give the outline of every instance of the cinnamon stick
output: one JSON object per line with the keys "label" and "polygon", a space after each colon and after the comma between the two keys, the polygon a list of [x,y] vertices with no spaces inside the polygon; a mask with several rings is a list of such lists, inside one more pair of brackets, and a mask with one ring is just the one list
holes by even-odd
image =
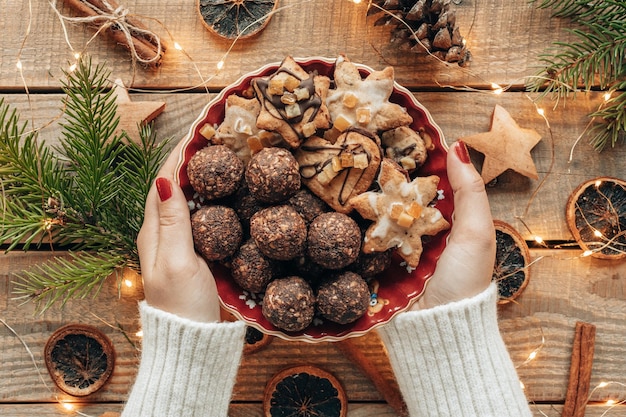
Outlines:
{"label": "cinnamon stick", "polygon": [[384,378],[380,370],[372,361],[367,358],[362,349],[351,337],[337,342],[336,345],[342,352],[346,358],[359,367],[359,368],[372,382],[376,388],[382,395],[385,400],[394,410],[400,417],[404,417],[408,416],[408,412],[396,381],[389,381],[389,379]]}
{"label": "cinnamon stick", "polygon": [[[151,60],[158,54],[158,48],[155,39],[149,39],[142,35],[138,35],[138,33],[131,28],[130,32],[132,45],[134,48],[138,57],[144,60]],[[89,8],[88,3],[103,10],[104,6],[100,0],[64,0],[66,4],[82,17],[92,17],[100,15],[90,7]],[[132,50],[128,40],[122,31],[116,25],[112,25],[104,31],[109,37],[129,50]],[[162,55],[165,50],[162,45],[159,58],[146,65],[156,68],[160,66]],[[143,29],[144,25],[136,26],[136,20],[127,20],[130,24]],[[113,7],[117,7],[116,3],[109,1],[109,4]],[[101,27],[97,24],[92,25],[97,29]]]}
{"label": "cinnamon stick", "polygon": [[584,417],[586,405],[588,400],[595,344],[595,339],[596,329],[595,325],[581,322],[577,322],[576,324],[574,341],[572,351],[569,380],[562,417]]}

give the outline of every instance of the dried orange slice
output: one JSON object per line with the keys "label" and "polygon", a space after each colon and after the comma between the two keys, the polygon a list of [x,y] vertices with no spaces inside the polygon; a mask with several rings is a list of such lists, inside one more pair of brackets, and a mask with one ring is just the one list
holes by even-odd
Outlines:
{"label": "dried orange slice", "polygon": [[238,37],[241,39],[253,36],[259,32],[266,26],[278,4],[278,0],[198,0],[198,9],[205,25],[210,32],[227,39],[234,39]]}
{"label": "dried orange slice", "polygon": [[319,368],[308,365],[303,365],[284,370],[276,374],[267,384],[264,397],[264,417],[309,417],[313,416],[336,417],[345,417],[347,413],[347,399],[344,389],[336,378],[331,374]]}
{"label": "dried orange slice", "polygon": [[51,336],[46,344],[44,352],[45,363],[54,382],[64,392],[73,396],[86,396],[95,392],[104,386],[110,377],[114,368],[115,356],[112,343],[104,334],[95,327],[78,324],[70,324],[60,328]]}
{"label": "dried orange slice", "polygon": [[249,354],[257,351],[262,349],[268,345],[272,340],[273,336],[266,334],[255,328],[251,326],[246,326],[244,353]]}
{"label": "dried orange slice", "polygon": [[602,259],[620,259],[626,257],[626,182],[620,179],[608,177],[599,177],[580,184],[569,197],[566,208],[566,217],[567,223],[575,239],[582,249],[594,257]]}
{"label": "dried orange slice", "polygon": [[528,284],[529,278],[530,252],[528,247],[525,241],[516,229],[507,223],[499,220],[494,220],[494,224],[496,231],[496,257],[492,279],[497,283],[499,295],[498,304],[505,304],[513,300],[518,297]]}

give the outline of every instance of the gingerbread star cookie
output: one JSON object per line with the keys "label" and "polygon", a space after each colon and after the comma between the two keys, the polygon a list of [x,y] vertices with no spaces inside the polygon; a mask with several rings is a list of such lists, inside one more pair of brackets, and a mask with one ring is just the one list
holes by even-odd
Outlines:
{"label": "gingerbread star cookie", "polygon": [[374,135],[367,131],[359,129],[349,129],[340,135],[334,143],[320,137],[314,136],[305,141],[295,152],[295,157],[298,162],[303,183],[315,194],[323,200],[336,211],[347,214],[354,209],[348,202],[351,198],[368,190],[375,179],[382,159],[382,152]]}
{"label": "gingerbread star cookie", "polygon": [[293,58],[287,56],[275,73],[267,77],[260,77],[252,80],[252,84],[255,94],[261,105],[261,110],[257,120],[257,128],[278,132],[291,147],[296,148],[301,144],[303,140],[315,134],[318,129],[326,129],[330,127],[330,117],[325,102],[330,84],[330,78],[312,73],[308,73],[297,64]]}
{"label": "gingerbread star cookie", "polygon": [[334,73],[335,89],[329,91],[326,101],[334,127],[342,132],[348,125],[364,128],[375,133],[411,124],[413,119],[402,106],[389,102],[394,84],[394,67],[387,67],[381,71],[374,71],[363,80],[357,67],[346,56],[338,56]]}
{"label": "gingerbread star cookie", "polygon": [[350,204],[365,218],[375,222],[367,229],[364,240],[363,249],[364,253],[385,251],[392,248],[397,248],[398,253],[406,262],[408,267],[417,268],[423,250],[422,235],[434,235],[450,227],[449,223],[444,219],[440,211],[430,205],[437,195],[437,188],[440,178],[436,176],[418,177],[409,182],[405,172],[392,160],[386,158],[382,161],[378,181],[381,191],[368,191],[351,199]]}
{"label": "gingerbread star cookie", "polygon": [[538,179],[537,171],[530,153],[532,149],[541,139],[541,135],[533,129],[521,128],[511,116],[503,107],[496,105],[493,113],[490,131],[466,137],[460,139],[470,147],[484,154],[485,157],[481,174],[484,182],[488,183],[507,170],[511,169],[523,175],[534,179]]}
{"label": "gingerbread star cookie", "polygon": [[250,159],[252,154],[264,147],[277,146],[281,146],[282,138],[277,134],[259,129],[255,124],[261,108],[259,101],[255,99],[248,99],[232,94],[227,99],[225,107],[225,114],[224,119],[217,129],[211,141],[213,144],[226,146],[235,152],[240,159],[246,164]]}

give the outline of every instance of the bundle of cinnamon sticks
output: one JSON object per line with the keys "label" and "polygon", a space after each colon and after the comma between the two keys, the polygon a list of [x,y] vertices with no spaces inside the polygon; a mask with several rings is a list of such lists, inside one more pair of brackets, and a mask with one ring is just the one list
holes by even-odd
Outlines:
{"label": "bundle of cinnamon sticks", "polygon": [[[124,23],[115,22],[102,31],[107,35],[130,51],[135,53],[138,61],[145,66],[153,68],[157,68],[161,65],[162,57],[166,48],[157,35],[147,29],[145,25],[135,18],[129,15],[124,18]],[[82,17],[95,18],[91,20],[91,25],[97,30],[101,29],[103,25],[107,24],[107,19],[97,19],[97,17],[112,13],[120,7],[118,3],[114,0],[64,0],[65,4],[70,7],[73,11]],[[120,25],[124,24],[130,37],[125,34]]]}

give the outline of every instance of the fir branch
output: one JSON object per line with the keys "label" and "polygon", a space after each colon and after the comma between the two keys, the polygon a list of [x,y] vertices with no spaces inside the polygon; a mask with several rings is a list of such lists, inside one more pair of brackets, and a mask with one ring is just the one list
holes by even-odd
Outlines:
{"label": "fir branch", "polygon": [[[543,0],[538,7],[544,8],[553,7],[555,16],[570,19],[580,27],[569,30],[577,39],[572,43],[556,42],[554,52],[539,56],[544,66],[538,75],[529,79],[527,89],[534,92],[540,92],[540,98],[549,94],[558,100],[566,97],[582,88],[587,92],[595,88],[613,91],[623,91],[624,87],[623,81],[626,77],[626,68],[624,61],[626,50],[626,5],[625,1],[605,0]],[[601,151],[607,145],[615,146],[624,136],[624,119],[626,115],[623,93],[616,98],[604,103],[603,108],[589,115],[597,122],[589,131],[592,136],[590,141],[596,150]]]}
{"label": "fir branch", "polygon": [[107,277],[125,266],[125,254],[117,253],[102,253],[95,255],[88,252],[69,252],[67,257],[56,257],[52,260],[18,275],[15,284],[15,290],[16,298],[35,302],[38,312],[43,313],[55,303],[59,301],[63,307],[71,298],[84,298],[88,295],[96,296]]}
{"label": "fir branch", "polygon": [[52,246],[70,250],[68,256],[55,258],[18,275],[16,290],[19,298],[35,301],[44,311],[59,300],[63,304],[73,297],[84,297],[90,293],[97,293],[107,276],[128,267],[139,270],[139,260],[135,242],[143,220],[145,199],[168,150],[167,141],[158,142],[151,126],[140,128],[140,144],[122,141],[127,134],[115,135],[119,121],[114,93],[108,80],[110,74],[102,65],[92,66],[88,58],[81,61],[74,72],[66,74],[64,107],[65,113],[60,144],[54,151],[38,142],[36,132],[26,132],[26,124],[20,124],[18,114],[0,99],[0,187],[3,195],[0,201],[0,242],[8,245],[7,252],[21,245],[25,251],[33,244],[48,243]]}

